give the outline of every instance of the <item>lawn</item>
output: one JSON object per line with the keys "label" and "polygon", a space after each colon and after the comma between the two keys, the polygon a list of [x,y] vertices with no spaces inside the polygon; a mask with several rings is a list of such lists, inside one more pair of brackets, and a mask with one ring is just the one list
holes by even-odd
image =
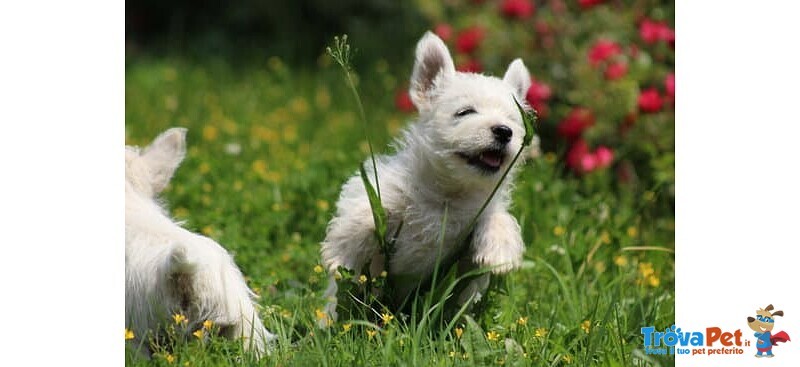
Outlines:
{"label": "lawn", "polygon": [[[340,320],[326,330],[315,329],[326,281],[319,265],[319,245],[334,209],[340,186],[369,154],[354,102],[337,68],[323,56],[316,71],[295,70],[275,57],[264,63],[231,64],[217,60],[196,61],[174,57],[142,57],[129,59],[126,68],[126,145],[145,145],[163,130],[175,126],[188,127],[188,155],[163,196],[173,216],[191,230],[213,237],[232,253],[254,291],[260,295],[261,315],[268,329],[280,336],[272,355],[257,363],[234,342],[211,338],[178,338],[147,361],[128,350],[125,365],[225,366],[234,365],[319,366],[368,365],[503,365],[588,366],[673,365],[674,358],[644,356],[640,328],[652,325],[661,330],[674,321],[674,205],[672,197],[657,187],[630,189],[617,183],[609,172],[596,172],[580,177],[565,170],[561,152],[548,152],[525,163],[518,178],[512,211],[521,224],[526,247],[524,267],[505,278],[505,292],[495,292],[486,310],[450,327],[417,323],[398,315],[377,331],[368,320]],[[404,83],[409,71],[395,71],[385,62],[361,66],[361,90],[377,151],[391,153],[390,141],[414,116],[394,108],[394,91]]]}

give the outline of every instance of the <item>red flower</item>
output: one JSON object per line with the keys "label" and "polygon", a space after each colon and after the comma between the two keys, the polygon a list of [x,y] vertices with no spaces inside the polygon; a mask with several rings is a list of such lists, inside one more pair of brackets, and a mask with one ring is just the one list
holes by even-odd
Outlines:
{"label": "red flower", "polygon": [[674,30],[669,27],[665,22],[657,22],[650,19],[645,19],[640,23],[639,32],[640,36],[645,43],[650,44],[654,44],[659,41],[663,41],[673,45],[675,38]]}
{"label": "red flower", "polygon": [[528,0],[504,0],[501,4],[501,11],[504,16],[511,18],[526,19],[533,15],[535,10],[534,6],[532,2]]}
{"label": "red flower", "polygon": [[473,58],[471,58],[465,62],[461,63],[456,67],[457,71],[463,72],[474,73],[479,73],[483,70],[483,66],[481,65],[479,61]]}
{"label": "red flower", "polygon": [[588,9],[597,5],[601,4],[605,0],[578,0],[578,2],[582,9]]}
{"label": "red flower", "polygon": [[587,173],[592,171],[596,168],[598,168],[598,161],[596,156],[590,153],[586,153],[581,159],[580,164],[580,171],[583,173]]}
{"label": "red flower", "polygon": [[542,82],[538,82],[532,78],[531,81],[531,86],[525,95],[529,105],[536,110],[540,118],[546,118],[549,113],[549,108],[546,104],[546,102],[552,95],[552,91],[549,85]]}
{"label": "red flower", "polygon": [[581,170],[583,158],[588,155],[590,155],[589,149],[587,144],[584,140],[580,139],[572,144],[569,149],[566,156],[566,163],[568,167],[576,171],[580,172]]}
{"label": "red flower", "polygon": [[531,85],[526,95],[526,99],[530,102],[547,100],[551,97],[552,93],[550,86],[542,82],[539,82],[532,78],[531,81]]}
{"label": "red flower", "polygon": [[451,26],[449,24],[445,23],[438,23],[434,28],[434,33],[438,36],[444,41],[446,42],[450,40],[452,36],[453,31]]}
{"label": "red flower", "polygon": [[662,107],[664,102],[661,96],[656,88],[648,88],[648,89],[641,91],[640,95],[638,99],[638,104],[641,111],[647,113],[651,113],[658,112]]}
{"label": "red flower", "polygon": [[612,161],[613,163],[614,155],[613,150],[604,146],[600,146],[595,149],[594,155],[597,161],[597,168],[605,168],[611,165]]}
{"label": "red flower", "polygon": [[628,67],[626,63],[618,62],[613,62],[606,67],[605,74],[605,78],[609,80],[615,80],[623,77],[627,73]]}
{"label": "red flower", "polygon": [[667,96],[674,98],[675,94],[675,77],[674,73],[670,73],[666,76],[665,81],[665,88]]}
{"label": "red flower", "polygon": [[621,49],[620,45],[615,42],[607,40],[598,40],[595,44],[590,50],[588,56],[589,61],[592,66],[596,66],[602,62],[608,59],[621,53],[622,49]]}
{"label": "red flower", "polygon": [[560,123],[557,128],[558,133],[564,137],[569,141],[573,141],[579,138],[583,132],[583,131],[595,124],[595,118],[589,109],[579,107],[573,109]]}
{"label": "red flower", "polygon": [[411,99],[408,90],[405,88],[401,88],[403,89],[398,90],[395,96],[395,104],[397,109],[403,112],[411,112],[415,111],[415,107]]}
{"label": "red flower", "polygon": [[456,49],[463,53],[472,53],[479,45],[483,39],[484,36],[484,32],[482,28],[475,26],[473,26],[459,33],[456,40]]}

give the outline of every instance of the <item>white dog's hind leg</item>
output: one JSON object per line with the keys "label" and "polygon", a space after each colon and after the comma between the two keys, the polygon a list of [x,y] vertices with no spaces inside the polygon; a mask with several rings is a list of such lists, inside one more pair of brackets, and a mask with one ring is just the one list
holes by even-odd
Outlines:
{"label": "white dog's hind leg", "polygon": [[224,336],[232,338],[243,338],[244,347],[251,350],[259,356],[268,350],[268,343],[276,338],[264,326],[259,317],[253,300],[255,295],[247,286],[245,280],[229,254],[216,243],[206,238],[201,238],[190,242],[192,246],[176,245],[171,255],[170,283],[174,290],[172,294],[179,303],[182,310],[187,313],[193,328],[199,327],[205,319],[212,321]]}

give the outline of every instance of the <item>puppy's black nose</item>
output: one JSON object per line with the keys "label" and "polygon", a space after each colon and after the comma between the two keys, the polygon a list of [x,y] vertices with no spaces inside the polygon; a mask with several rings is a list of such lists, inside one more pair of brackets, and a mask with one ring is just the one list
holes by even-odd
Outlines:
{"label": "puppy's black nose", "polygon": [[505,125],[496,125],[491,127],[491,130],[496,140],[501,143],[508,143],[511,138],[513,133],[511,129]]}

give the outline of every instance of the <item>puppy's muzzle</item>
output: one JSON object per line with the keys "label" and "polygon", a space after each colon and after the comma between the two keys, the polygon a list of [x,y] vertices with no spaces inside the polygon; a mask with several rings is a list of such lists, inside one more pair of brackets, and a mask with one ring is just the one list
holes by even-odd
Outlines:
{"label": "puppy's muzzle", "polygon": [[508,126],[504,125],[496,125],[491,127],[491,130],[496,141],[502,144],[507,144],[511,139],[513,132]]}

